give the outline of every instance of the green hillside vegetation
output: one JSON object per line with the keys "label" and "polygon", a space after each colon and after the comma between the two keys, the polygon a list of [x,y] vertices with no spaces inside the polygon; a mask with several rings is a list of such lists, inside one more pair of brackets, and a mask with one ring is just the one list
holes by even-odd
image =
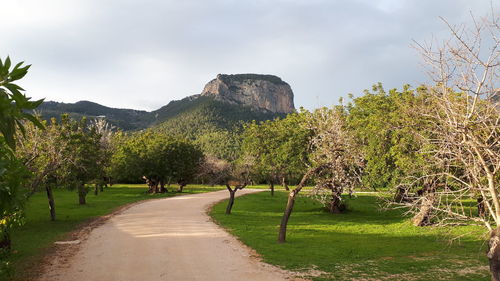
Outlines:
{"label": "green hillside vegetation", "polygon": [[79,120],[83,117],[94,118],[100,116],[104,116],[108,122],[116,127],[127,131],[130,130],[137,130],[149,126],[153,120],[152,119],[152,114],[146,111],[127,109],[120,109],[107,107],[93,102],[85,101],[81,101],[74,103],[62,103],[50,101],[41,104],[36,111],[41,114],[42,118],[49,121],[52,118],[60,118],[61,114],[68,113],[72,119]]}
{"label": "green hillside vegetation", "polygon": [[230,84],[231,81],[236,81],[241,82],[245,80],[264,80],[275,84],[282,85],[287,85],[287,83],[282,80],[282,79],[278,77],[273,75],[253,74],[221,74],[217,77],[219,78],[227,84]]}
{"label": "green hillside vegetation", "polygon": [[194,139],[203,134],[219,130],[223,130],[234,131],[242,128],[243,123],[254,121],[264,121],[284,116],[284,115],[265,111],[261,111],[239,105],[231,104],[215,100],[210,97],[200,97],[191,101],[184,99],[180,101],[172,102],[164,108],[157,111],[158,116],[158,120],[163,120],[157,126],[158,129],[166,131],[172,134],[179,135],[190,139]]}
{"label": "green hillside vegetation", "polygon": [[150,128],[159,133],[194,141],[206,153],[224,159],[232,160],[237,159],[240,142],[240,136],[244,124],[253,121],[258,122],[286,116],[284,114],[255,109],[240,105],[228,103],[216,100],[211,97],[207,97],[195,95],[179,100],[172,101],[159,109],[151,112],[136,110],[111,108],[87,101],[81,101],[73,103],[44,102],[37,110],[41,115],[42,119],[47,120],[54,118],[60,120],[61,114],[68,114],[72,119],[79,120],[84,117],[92,119],[104,116],[105,120],[117,128],[124,131],[136,131]]}

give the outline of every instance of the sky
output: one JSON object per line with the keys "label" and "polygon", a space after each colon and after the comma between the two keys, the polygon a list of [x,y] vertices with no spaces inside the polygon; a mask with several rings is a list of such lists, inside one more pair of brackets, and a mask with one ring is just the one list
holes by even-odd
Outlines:
{"label": "sky", "polygon": [[62,102],[92,101],[111,107],[155,110],[173,100],[200,93],[206,83],[219,74],[253,73],[277,75],[290,84],[295,96],[295,105],[310,109],[337,104],[340,97],[346,97],[350,93],[358,95],[375,83],[382,82],[386,89],[399,88],[404,84],[418,85],[427,81],[418,53],[411,47],[413,40],[417,42],[449,38],[449,31],[439,16],[454,24],[470,22],[471,14],[478,17],[486,15],[492,8],[498,13],[500,6],[498,0],[184,0],[43,0],[0,0],[2,15],[0,19],[0,57],[10,56],[14,62],[23,61],[32,65],[29,73],[19,84],[26,89],[26,96]]}

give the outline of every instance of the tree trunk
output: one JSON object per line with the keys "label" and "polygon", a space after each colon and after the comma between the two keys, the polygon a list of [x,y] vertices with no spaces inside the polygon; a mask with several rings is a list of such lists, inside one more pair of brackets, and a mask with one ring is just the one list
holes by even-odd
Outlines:
{"label": "tree trunk", "polygon": [[419,212],[412,218],[412,222],[414,226],[423,226],[430,225],[431,223],[430,218],[432,213],[433,197],[432,195],[427,195],[421,198],[421,199]]}
{"label": "tree trunk", "polygon": [[165,188],[165,182],[162,178],[160,181],[160,193],[165,193],[169,191],[167,190],[169,189]]}
{"label": "tree trunk", "polygon": [[281,221],[278,240],[278,243],[284,243],[286,240],[286,232],[288,221],[291,215],[295,201],[295,199],[298,194],[306,183],[310,176],[316,173],[325,167],[325,165],[321,165],[309,170],[305,173],[300,182],[296,187],[296,188],[290,191],[286,207]]}
{"label": "tree trunk", "polygon": [[269,182],[269,186],[271,191],[271,196],[274,196],[274,182],[272,180]]}
{"label": "tree trunk", "polygon": [[226,210],[225,214],[227,215],[231,214],[231,211],[234,203],[235,193],[236,193],[236,189],[234,190],[229,189],[230,196]]}
{"label": "tree trunk", "polygon": [[85,205],[86,203],[86,192],[84,184],[83,183],[78,186],[79,203],[81,205]]}
{"label": "tree trunk", "polygon": [[289,194],[288,199],[288,201],[281,221],[278,240],[279,243],[284,243],[286,240],[286,234],[287,224],[292,212],[296,197],[298,193],[296,190],[292,190]]}
{"label": "tree trunk", "polygon": [[51,217],[51,221],[55,221],[56,219],[55,203],[54,200],[52,189],[50,186],[46,186],[46,190],[49,207],[50,217]]}
{"label": "tree trunk", "polygon": [[489,260],[490,270],[492,276],[491,280],[494,281],[500,281],[500,227],[497,227],[497,228],[492,231],[491,231],[490,235],[490,239],[489,239],[487,256]]}
{"label": "tree trunk", "polygon": [[183,192],[183,188],[188,184],[184,181],[180,181],[179,183],[178,181],[179,187],[178,192],[182,193]]}
{"label": "tree trunk", "polygon": [[11,240],[9,232],[9,230],[5,228],[2,230],[0,244],[0,249],[8,251],[12,250],[11,249]]}
{"label": "tree trunk", "polygon": [[333,194],[332,193],[332,198],[330,203],[328,207],[330,213],[334,213],[337,214],[342,213],[341,202],[340,198],[337,195]]}
{"label": "tree trunk", "polygon": [[104,183],[100,185],[100,192],[103,192],[104,191],[104,187],[107,187],[107,185],[105,181]]}
{"label": "tree trunk", "polygon": [[402,187],[398,187],[396,193],[394,197],[394,201],[398,203],[406,202],[407,201],[407,197],[406,190],[403,188]]}
{"label": "tree trunk", "polygon": [[95,196],[97,196],[99,191],[99,188],[100,184],[95,184],[94,193]]}
{"label": "tree trunk", "polygon": [[155,195],[157,193],[159,193],[159,180],[155,178],[154,181],[154,191]]}
{"label": "tree trunk", "polygon": [[282,186],[286,189],[284,190],[288,191],[290,190],[286,181],[286,178],[284,177],[282,177]]}

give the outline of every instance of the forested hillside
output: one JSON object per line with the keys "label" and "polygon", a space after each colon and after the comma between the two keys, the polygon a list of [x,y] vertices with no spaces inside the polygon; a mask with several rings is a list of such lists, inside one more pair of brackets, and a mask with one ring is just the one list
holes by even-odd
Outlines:
{"label": "forested hillside", "polygon": [[100,116],[104,116],[107,121],[113,125],[124,130],[137,130],[149,126],[153,120],[151,120],[152,116],[150,112],[140,110],[112,108],[88,101],[81,101],[74,103],[63,103],[51,101],[48,101],[41,104],[36,111],[42,115],[42,118],[47,120],[53,117],[59,119],[62,114],[67,113],[74,119],[80,119],[84,116],[91,118]]}

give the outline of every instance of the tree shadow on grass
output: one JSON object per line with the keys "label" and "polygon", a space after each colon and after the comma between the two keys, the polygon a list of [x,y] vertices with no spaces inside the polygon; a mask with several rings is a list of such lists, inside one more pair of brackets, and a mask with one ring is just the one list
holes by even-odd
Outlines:
{"label": "tree shadow on grass", "polygon": [[[333,214],[323,211],[322,206],[308,198],[302,197],[297,200],[294,211],[289,222],[286,243],[281,245],[276,242],[279,223],[288,194],[278,192],[274,197],[264,194],[254,194],[239,198],[236,203],[233,216],[220,216],[221,224],[227,227],[246,244],[255,249],[269,262],[291,269],[299,269],[316,267],[320,270],[331,273],[334,280],[482,280],[488,276],[487,263],[485,256],[485,245],[480,237],[468,234],[473,228],[462,227],[451,229],[428,227],[413,227],[400,210],[380,211],[377,202],[377,197],[363,195],[349,201],[351,210],[344,214]],[[460,243],[449,244],[448,232],[463,235]],[[349,274],[348,268],[354,269]]]}

